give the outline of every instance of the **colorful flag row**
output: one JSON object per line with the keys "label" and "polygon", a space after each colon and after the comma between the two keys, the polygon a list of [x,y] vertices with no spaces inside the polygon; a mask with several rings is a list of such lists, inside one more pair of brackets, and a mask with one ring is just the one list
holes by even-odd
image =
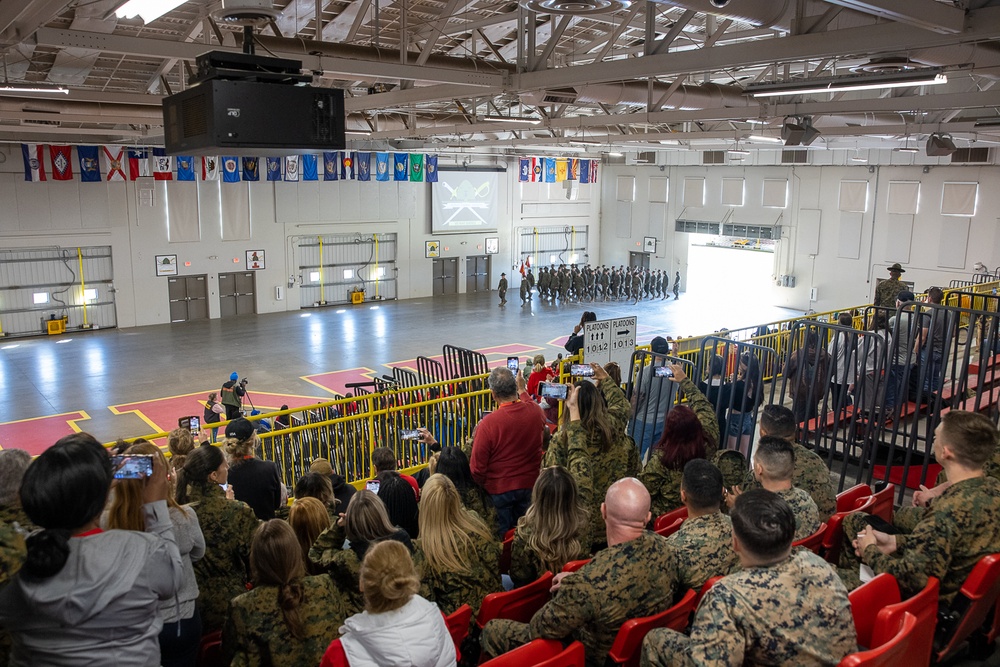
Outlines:
{"label": "colorful flag row", "polygon": [[[163,148],[143,149],[130,149],[114,146],[76,146],[81,182],[124,181],[150,176],[157,180],[219,181],[230,183],[261,180],[261,158],[228,156],[216,157],[167,156]],[[438,155],[378,152],[333,151],[321,153],[264,158],[264,181],[302,181],[335,180],[438,182]],[[51,175],[52,180],[73,180],[72,146],[21,144],[26,181],[44,181]]]}
{"label": "colorful flag row", "polygon": [[551,183],[567,181],[578,181],[582,183],[597,183],[599,161],[590,159],[525,157],[519,159],[519,172],[518,181],[523,182],[542,182]]}

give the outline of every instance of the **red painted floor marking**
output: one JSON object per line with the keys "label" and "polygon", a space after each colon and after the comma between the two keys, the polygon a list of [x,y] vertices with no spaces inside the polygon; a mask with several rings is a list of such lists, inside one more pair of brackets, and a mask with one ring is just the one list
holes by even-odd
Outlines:
{"label": "red painted floor marking", "polygon": [[[304,380],[335,394],[342,395],[349,393],[355,393],[353,389],[346,387],[350,383],[367,382],[380,373],[375,370],[365,367],[360,367],[344,370],[311,375],[300,377]],[[335,397],[331,396],[326,400],[334,400]]]}
{"label": "red painted floor marking", "polygon": [[25,450],[34,456],[39,454],[64,436],[85,430],[75,423],[90,419],[89,415],[82,411],[68,413],[9,422],[0,423],[0,448],[16,448]]}

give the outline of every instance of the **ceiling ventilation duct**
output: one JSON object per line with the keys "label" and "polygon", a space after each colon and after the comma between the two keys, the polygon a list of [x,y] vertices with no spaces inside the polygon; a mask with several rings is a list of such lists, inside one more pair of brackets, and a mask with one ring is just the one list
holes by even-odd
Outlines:
{"label": "ceiling ventilation duct", "polygon": [[522,0],[521,5],[526,9],[540,13],[564,15],[589,15],[610,13],[629,8],[632,4],[631,0]]}
{"label": "ceiling ventilation duct", "polygon": [[221,8],[211,14],[216,20],[229,23],[250,24],[272,20],[278,17],[280,12],[272,6],[271,0],[223,0]]}

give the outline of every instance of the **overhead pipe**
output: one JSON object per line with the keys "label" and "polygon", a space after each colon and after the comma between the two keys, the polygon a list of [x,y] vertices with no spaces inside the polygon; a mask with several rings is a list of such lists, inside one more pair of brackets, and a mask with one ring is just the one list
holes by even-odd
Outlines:
{"label": "overhead pipe", "polygon": [[[647,82],[619,82],[621,83],[591,84],[568,88],[561,88],[554,91],[532,91],[520,94],[521,103],[535,106],[548,103],[545,99],[547,95],[574,97],[573,104],[600,104],[634,106],[645,106],[649,98],[649,88]],[[740,87],[709,83],[698,85],[680,85],[660,108],[693,110],[725,107],[742,108],[759,106],[759,102],[747,96]],[[654,103],[671,87],[668,83],[654,82],[652,89]]]}

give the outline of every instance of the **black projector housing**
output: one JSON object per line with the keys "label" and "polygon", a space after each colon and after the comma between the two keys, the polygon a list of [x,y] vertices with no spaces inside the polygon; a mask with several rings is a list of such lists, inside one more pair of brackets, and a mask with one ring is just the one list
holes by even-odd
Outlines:
{"label": "black projector housing", "polygon": [[254,66],[255,62],[270,64],[271,59],[234,54],[223,64],[217,52],[199,57],[200,80],[192,88],[163,99],[165,146],[167,154],[181,155],[283,156],[299,153],[305,150],[340,150],[345,148],[345,121],[344,94],[342,90],[301,85],[304,77],[277,73],[274,67]]}

